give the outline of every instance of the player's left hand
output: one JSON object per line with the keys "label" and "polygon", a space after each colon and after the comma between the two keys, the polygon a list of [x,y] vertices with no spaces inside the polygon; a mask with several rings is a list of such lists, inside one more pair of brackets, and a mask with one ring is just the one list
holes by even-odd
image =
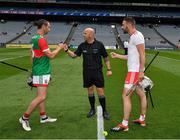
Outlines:
{"label": "player's left hand", "polygon": [[106,75],[108,76],[108,77],[112,75],[112,71],[107,71]]}
{"label": "player's left hand", "polygon": [[138,81],[139,82],[143,80],[144,76],[144,72],[139,72]]}

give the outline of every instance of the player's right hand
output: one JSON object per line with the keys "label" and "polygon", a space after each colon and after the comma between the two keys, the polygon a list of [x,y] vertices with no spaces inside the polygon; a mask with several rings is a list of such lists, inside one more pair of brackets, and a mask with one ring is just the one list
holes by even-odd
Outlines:
{"label": "player's right hand", "polygon": [[144,76],[144,72],[139,72],[138,78],[138,82],[141,82],[143,80]]}
{"label": "player's right hand", "polygon": [[57,45],[59,46],[57,47],[60,47],[60,49],[63,49],[68,45],[61,43]]}
{"label": "player's right hand", "polygon": [[68,50],[68,46],[66,44],[64,48],[63,47],[64,51]]}

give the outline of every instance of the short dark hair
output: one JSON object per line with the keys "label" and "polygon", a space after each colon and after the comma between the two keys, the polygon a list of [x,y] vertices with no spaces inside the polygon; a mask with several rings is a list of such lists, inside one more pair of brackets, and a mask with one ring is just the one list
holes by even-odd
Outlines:
{"label": "short dark hair", "polygon": [[39,30],[42,26],[43,25],[47,26],[47,25],[49,21],[48,21],[44,19],[41,19],[37,21],[34,21],[34,26],[38,26],[37,27]]}
{"label": "short dark hair", "polygon": [[134,18],[130,17],[125,17],[123,20],[133,25],[134,27],[136,23]]}

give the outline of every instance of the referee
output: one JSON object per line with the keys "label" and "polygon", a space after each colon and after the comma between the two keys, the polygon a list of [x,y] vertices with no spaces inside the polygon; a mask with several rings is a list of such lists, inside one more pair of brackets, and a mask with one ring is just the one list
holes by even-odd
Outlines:
{"label": "referee", "polygon": [[83,57],[83,83],[84,88],[87,88],[89,101],[91,108],[87,116],[89,118],[95,115],[95,104],[94,87],[95,85],[99,100],[100,104],[102,107],[103,111],[103,115],[104,119],[108,120],[109,119],[109,115],[106,109],[106,102],[104,92],[104,79],[102,69],[103,66],[102,63],[101,55],[103,58],[107,68],[107,76],[111,76],[112,74],[111,68],[110,66],[110,62],[108,58],[108,55],[104,46],[101,42],[95,39],[95,33],[94,29],[90,28],[86,28],[83,32],[84,42],[80,44],[75,52],[70,51],[67,47],[66,45],[64,48],[65,52],[67,52],[70,57],[75,58],[78,56],[80,57],[82,53]]}

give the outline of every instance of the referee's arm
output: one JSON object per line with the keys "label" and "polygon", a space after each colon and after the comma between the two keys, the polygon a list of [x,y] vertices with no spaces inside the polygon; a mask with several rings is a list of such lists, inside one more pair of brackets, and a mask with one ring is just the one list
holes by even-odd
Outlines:
{"label": "referee's arm", "polygon": [[101,52],[102,57],[103,56],[105,64],[106,64],[107,71],[106,75],[109,76],[113,75],[112,74],[110,63],[107,52],[103,44],[102,43]]}
{"label": "referee's arm", "polygon": [[107,71],[111,71],[110,61],[109,60],[108,56],[104,58],[104,61],[106,65]]}
{"label": "referee's arm", "polygon": [[64,48],[65,52],[67,52],[68,55],[73,58],[76,58],[77,56],[73,51],[69,50],[67,46]]}
{"label": "referee's arm", "polygon": [[68,49],[69,50],[64,51],[67,52],[70,57],[75,58],[78,56],[72,51]]}
{"label": "referee's arm", "polygon": [[108,77],[112,75],[112,74],[109,58],[108,60],[108,56],[106,57],[104,57],[104,61],[106,65],[107,69],[106,75],[108,76]]}

